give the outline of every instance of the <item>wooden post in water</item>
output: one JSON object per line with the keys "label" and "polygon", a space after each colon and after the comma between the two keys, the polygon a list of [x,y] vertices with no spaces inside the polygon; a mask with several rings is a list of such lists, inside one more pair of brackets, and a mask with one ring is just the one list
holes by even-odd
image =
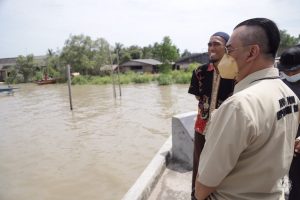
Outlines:
{"label": "wooden post in water", "polygon": [[115,86],[114,73],[113,64],[110,50],[109,48],[109,53],[111,64],[111,72],[113,87],[113,93],[115,99],[116,97],[116,91]]}
{"label": "wooden post in water", "polygon": [[67,71],[68,83],[69,96],[70,106],[70,110],[73,110],[72,102],[71,87],[71,77],[70,70],[70,66],[68,63],[67,67]]}
{"label": "wooden post in water", "polygon": [[118,67],[117,65],[118,70],[117,68],[118,72],[117,70],[118,76],[118,80],[119,88],[119,92],[120,98],[122,94],[121,93],[120,77],[119,73],[120,75],[119,64],[119,52],[117,49],[117,63]]}

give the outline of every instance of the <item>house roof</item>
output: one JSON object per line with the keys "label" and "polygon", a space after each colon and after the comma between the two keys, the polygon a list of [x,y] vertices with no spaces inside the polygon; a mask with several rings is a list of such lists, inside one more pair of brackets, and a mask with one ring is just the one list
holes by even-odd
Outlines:
{"label": "house roof", "polygon": [[[12,57],[14,58],[0,58],[0,69],[5,69],[9,67],[9,66],[13,66],[16,65],[17,57]],[[34,56],[34,60],[37,64],[37,65],[41,66],[45,66],[46,64],[46,62],[47,56]]]}
{"label": "house roof", "polygon": [[134,59],[132,60],[131,60],[120,65],[121,66],[135,66],[143,64],[154,65],[159,65],[163,64],[159,61],[154,59]]}
{"label": "house roof", "polygon": [[189,62],[187,63],[193,62],[197,62],[197,61],[201,63],[205,63],[208,62],[209,58],[208,57],[208,53],[194,53],[189,56],[186,56],[176,61],[177,64],[184,63]]}
{"label": "house roof", "polygon": [[117,65],[105,65],[101,67],[100,66],[100,71],[111,71],[113,67],[113,71],[114,70],[119,66]]}
{"label": "house roof", "polygon": [[17,63],[16,62],[16,58],[0,58],[0,65],[9,65]]}

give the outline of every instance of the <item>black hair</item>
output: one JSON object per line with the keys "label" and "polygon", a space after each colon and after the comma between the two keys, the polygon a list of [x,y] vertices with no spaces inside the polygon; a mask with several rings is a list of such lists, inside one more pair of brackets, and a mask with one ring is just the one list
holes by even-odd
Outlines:
{"label": "black hair", "polygon": [[255,42],[259,44],[262,49],[262,52],[266,54],[271,54],[274,59],[279,46],[280,40],[280,34],[279,30],[277,26],[272,20],[265,18],[253,18],[244,21],[238,24],[234,29],[243,26],[253,27],[257,27],[258,29],[251,31],[251,34],[248,34],[243,38],[245,43],[246,41],[248,44],[252,44]]}

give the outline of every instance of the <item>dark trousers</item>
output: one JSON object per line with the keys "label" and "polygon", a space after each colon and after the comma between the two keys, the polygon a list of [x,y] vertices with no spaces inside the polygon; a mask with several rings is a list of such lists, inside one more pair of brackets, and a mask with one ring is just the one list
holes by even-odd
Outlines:
{"label": "dark trousers", "polygon": [[205,142],[205,137],[204,135],[197,132],[195,132],[194,137],[194,147],[193,162],[193,166],[192,183],[192,195],[191,193],[192,199],[196,199],[194,198],[195,188],[195,182],[198,171],[198,167],[200,158],[200,155],[203,149]]}
{"label": "dark trousers", "polygon": [[291,189],[289,195],[289,200],[300,200],[300,154],[297,154],[297,156],[293,158],[289,173],[289,177],[291,181]]}

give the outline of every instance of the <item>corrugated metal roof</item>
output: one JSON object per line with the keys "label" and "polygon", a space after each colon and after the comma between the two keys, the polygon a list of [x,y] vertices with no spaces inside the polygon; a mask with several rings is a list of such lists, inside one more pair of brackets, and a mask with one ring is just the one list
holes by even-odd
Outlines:
{"label": "corrugated metal roof", "polygon": [[204,63],[208,62],[208,53],[194,53],[189,56],[186,56],[176,61],[176,63],[181,63],[193,61],[198,61],[202,63],[202,62]]}
{"label": "corrugated metal roof", "polygon": [[105,65],[101,67],[100,66],[100,71],[111,71],[113,67],[113,71],[114,70],[119,66],[117,65]]}
{"label": "corrugated metal roof", "polygon": [[163,64],[159,61],[154,59],[135,59],[131,60],[120,65],[121,66],[130,66],[138,64],[142,64],[155,65],[159,65]]}
{"label": "corrugated metal roof", "polygon": [[0,58],[0,64],[5,65],[15,64],[16,62],[16,58]]}
{"label": "corrugated metal roof", "polygon": [[[0,58],[0,69],[5,69],[5,67],[17,65],[16,64],[17,57],[12,57],[14,58]],[[35,61],[37,65],[41,66],[45,66],[46,64],[46,62],[47,56],[34,56],[34,63]]]}

